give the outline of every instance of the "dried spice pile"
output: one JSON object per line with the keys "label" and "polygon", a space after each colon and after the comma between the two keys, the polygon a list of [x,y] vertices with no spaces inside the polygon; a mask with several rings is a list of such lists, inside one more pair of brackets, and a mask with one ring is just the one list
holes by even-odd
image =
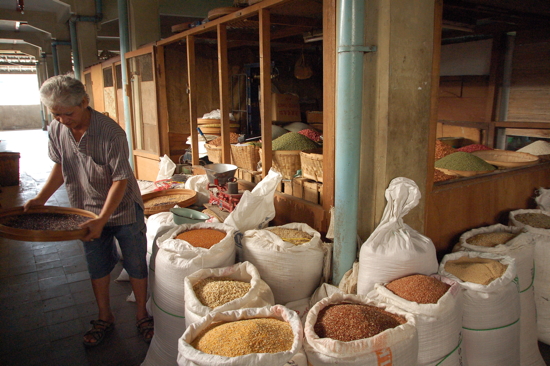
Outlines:
{"label": "dried spice pile", "polygon": [[[229,140],[230,144],[234,144],[238,143],[239,134],[238,134],[231,132],[230,132],[229,136]],[[222,137],[220,136],[208,142],[209,145],[216,146],[221,146],[222,144]]]}
{"label": "dried spice pile", "polygon": [[460,148],[456,150],[458,151],[471,153],[472,152],[486,150],[493,150],[493,149],[481,144],[472,144]]}
{"label": "dried spice pile", "polygon": [[482,159],[470,153],[462,152],[455,152],[435,162],[435,167],[445,169],[460,171],[491,171],[496,170],[496,168]]}
{"label": "dried spice pile", "polygon": [[283,135],[272,141],[272,151],[285,150],[298,150],[302,151],[311,150],[319,147],[320,146],[309,138],[297,132],[290,132]]}
{"label": "dried spice pile", "polygon": [[407,322],[403,317],[390,313],[380,308],[371,305],[361,304],[342,303],[329,305],[320,311],[314,328],[315,333],[321,338],[329,338],[345,342],[372,337],[388,329],[394,328]]}
{"label": "dried spice pile", "polygon": [[192,287],[198,300],[205,306],[207,306],[213,309],[236,299],[241,298],[248,293],[251,287],[250,283],[247,282],[234,280],[226,277],[209,277],[200,280]]}
{"label": "dried spice pile", "polygon": [[478,234],[467,239],[466,243],[478,246],[490,247],[494,247],[501,244],[504,244],[517,236],[518,234],[507,232],[494,232],[490,233],[484,233]]}
{"label": "dried spice pile", "polygon": [[458,178],[458,176],[451,175],[444,173],[439,170],[435,169],[434,172],[434,182],[439,182],[446,181]]}
{"label": "dried spice pile", "polygon": [[438,140],[436,140],[436,146],[435,159],[438,160],[442,158],[455,152],[457,151],[453,147]]}
{"label": "dried spice pile", "polygon": [[288,323],[274,318],[256,318],[229,322],[220,322],[211,324],[195,338],[191,344],[195,349],[205,353],[229,357],[236,357],[254,353],[275,353],[289,351],[292,347],[294,337],[292,329]]}
{"label": "dried spice pile", "polygon": [[443,295],[447,292],[450,287],[451,286],[433,277],[418,274],[405,277],[389,282],[385,287],[403,299],[421,304],[436,304]]}
{"label": "dried spice pile", "polygon": [[304,129],[298,132],[299,133],[307,137],[316,142],[320,142],[322,139],[322,134],[315,130],[311,129]]}
{"label": "dried spice pile", "polygon": [[526,213],[522,214],[518,214],[514,216],[516,220],[524,224],[535,228],[550,229],[550,216],[545,214],[539,213]]}
{"label": "dried spice pile", "polygon": [[309,242],[313,236],[301,230],[284,228],[274,227],[276,228],[268,228],[269,231],[280,237],[283,241],[291,243],[295,245],[300,245]]}
{"label": "dried spice pile", "polygon": [[445,271],[455,276],[465,282],[469,282],[486,285],[499,278],[506,272],[507,266],[494,259],[482,258],[472,258],[464,256],[456,260],[450,260],[445,263]]}
{"label": "dried spice pile", "polygon": [[177,235],[176,238],[177,239],[183,240],[195,247],[199,247],[209,249],[214,245],[218,243],[223,239],[224,239],[227,233],[219,230],[213,229],[208,229],[205,228],[201,229],[196,229],[185,231]]}
{"label": "dried spice pile", "polygon": [[75,214],[47,213],[28,213],[11,216],[7,216],[0,220],[0,224],[6,226],[19,229],[30,230],[68,231],[81,229],[79,225],[91,219],[88,217]]}

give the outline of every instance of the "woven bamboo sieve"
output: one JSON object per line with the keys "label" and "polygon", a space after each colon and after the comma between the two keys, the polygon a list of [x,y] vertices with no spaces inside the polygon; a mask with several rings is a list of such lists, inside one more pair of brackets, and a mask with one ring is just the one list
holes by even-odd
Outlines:
{"label": "woven bamboo sieve", "polygon": [[323,182],[323,159],[322,150],[319,151],[303,152],[300,153],[302,176],[305,178],[311,179],[319,182]]}
{"label": "woven bamboo sieve", "polygon": [[247,144],[245,145],[231,145],[231,149],[233,164],[243,169],[251,171],[257,171],[258,162],[260,161],[260,151],[259,147],[252,145]]}
{"label": "woven bamboo sieve", "polygon": [[[292,179],[297,172],[301,167],[300,150],[278,150],[276,151],[272,151],[272,166],[274,169],[282,174],[283,179],[288,180]],[[260,157],[261,155],[261,148],[260,150]]]}

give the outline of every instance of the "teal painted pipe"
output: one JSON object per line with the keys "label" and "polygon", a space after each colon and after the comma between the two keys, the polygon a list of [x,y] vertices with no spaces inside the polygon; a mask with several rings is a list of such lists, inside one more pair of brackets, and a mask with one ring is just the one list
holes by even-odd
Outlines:
{"label": "teal painted pipe", "polygon": [[71,45],[73,58],[73,67],[76,79],[81,80],[81,74],[80,57],[77,37],[76,22],[76,18],[71,18],[69,21],[69,25],[71,41]]}
{"label": "teal painted pipe", "polygon": [[338,35],[336,111],[335,156],[335,189],[334,224],[334,246],[332,280],[333,284],[338,285],[345,273],[352,267],[357,255],[357,227],[360,161],[361,123],[362,111],[363,67],[364,52],[368,50],[364,45],[365,0],[341,0],[339,4],[337,29]]}
{"label": "teal painted pipe", "polygon": [[133,139],[133,135],[131,123],[131,117],[130,103],[127,89],[129,86],[127,65],[125,55],[129,50],[128,9],[127,0],[118,0],[119,29],[120,37],[120,47],[121,65],[123,96],[123,104],[126,134],[129,148],[129,159],[132,169],[134,169]]}

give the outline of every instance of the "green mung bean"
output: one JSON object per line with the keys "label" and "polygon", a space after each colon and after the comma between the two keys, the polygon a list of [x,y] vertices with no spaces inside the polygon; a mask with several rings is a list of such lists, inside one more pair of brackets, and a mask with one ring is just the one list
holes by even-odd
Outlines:
{"label": "green mung bean", "polygon": [[320,146],[309,138],[297,132],[289,132],[279,137],[272,142],[272,151],[285,150],[298,150],[303,151],[308,150],[315,149]]}
{"label": "green mung bean", "polygon": [[489,171],[496,170],[496,168],[482,159],[470,153],[464,152],[459,151],[446,156],[440,159],[435,162],[435,167],[440,168],[459,171]]}

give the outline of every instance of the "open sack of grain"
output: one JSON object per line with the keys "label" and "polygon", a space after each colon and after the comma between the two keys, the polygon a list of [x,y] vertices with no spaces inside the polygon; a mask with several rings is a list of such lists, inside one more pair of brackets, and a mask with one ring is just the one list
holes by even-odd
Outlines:
{"label": "open sack of grain", "polygon": [[416,365],[462,366],[461,336],[463,311],[462,306],[462,288],[458,283],[448,278],[435,274],[430,276],[422,275],[412,275],[403,277],[385,284],[375,284],[375,288],[366,297],[395,306],[403,311],[414,315],[416,319],[416,327],[418,334],[418,357]]}
{"label": "open sack of grain", "polygon": [[535,300],[538,340],[546,344],[550,344],[550,300],[550,265],[550,212],[536,209],[523,209],[509,212],[509,224],[524,230],[533,237],[534,243],[534,296]]}
{"label": "open sack of grain", "polygon": [[211,312],[219,312],[249,308],[270,306],[275,304],[273,294],[269,286],[261,278],[255,266],[248,262],[241,262],[229,267],[206,269],[202,269],[186,277],[184,281],[185,303],[185,320],[187,326],[199,320]]}
{"label": "open sack of grain", "polygon": [[438,266],[435,247],[431,239],[421,234],[403,222],[403,217],[418,204],[421,194],[415,182],[407,178],[401,177],[392,180],[386,190],[385,195],[387,202],[382,218],[378,226],[360,248],[357,293],[365,295],[373,289],[375,283],[385,283],[412,273],[429,275],[437,272]]}
{"label": "open sack of grain", "polygon": [[184,283],[185,277],[203,268],[218,268],[232,266],[235,262],[235,255],[234,228],[220,223],[202,223],[179,225],[168,229],[165,233],[157,239],[158,251],[155,257],[155,264],[153,288],[151,299],[153,314],[155,318],[155,336],[152,341],[142,366],[168,366],[177,364],[178,339],[186,329],[185,316],[185,298]]}
{"label": "open sack of grain", "polygon": [[439,274],[458,282],[463,289],[463,309],[462,332],[463,336],[462,347],[462,354],[468,366],[505,365],[520,365],[520,302],[518,288],[516,281],[517,274],[515,260],[508,256],[502,256],[486,253],[460,251],[445,255],[440,263]]}
{"label": "open sack of grain", "polygon": [[362,296],[337,292],[317,302],[308,313],[304,327],[304,348],[309,364],[313,366],[345,365],[349,366],[378,365],[409,366],[416,362],[418,350],[418,341],[415,316],[392,305],[387,304]]}
{"label": "open sack of grain", "polygon": [[300,223],[292,223],[280,226],[257,230],[249,230],[245,232],[238,245],[239,257],[241,261],[247,261],[253,264],[258,270],[262,279],[269,285],[273,292],[275,303],[282,304],[310,297],[323,280],[323,269],[330,264],[325,261],[331,244],[326,244],[321,241],[320,233],[306,224]]}
{"label": "open sack of grain", "polygon": [[473,229],[462,234],[458,243],[453,250],[472,251],[497,255],[508,256],[515,259],[520,297],[521,316],[520,333],[520,343],[521,365],[545,365],[538,347],[537,324],[537,315],[533,285],[538,274],[534,264],[535,244],[533,235],[518,227],[497,224],[489,226]]}
{"label": "open sack of grain", "polygon": [[541,186],[536,192],[535,202],[537,203],[537,209],[539,209],[545,211],[550,211],[550,189],[542,188]]}
{"label": "open sack of grain", "polygon": [[258,308],[250,308],[220,312],[212,312],[193,323],[188,327],[178,341],[178,366],[185,366],[197,365],[202,366],[247,366],[251,365],[280,366],[288,365],[307,366],[307,362],[302,350],[303,328],[299,318],[295,312],[280,305]]}

